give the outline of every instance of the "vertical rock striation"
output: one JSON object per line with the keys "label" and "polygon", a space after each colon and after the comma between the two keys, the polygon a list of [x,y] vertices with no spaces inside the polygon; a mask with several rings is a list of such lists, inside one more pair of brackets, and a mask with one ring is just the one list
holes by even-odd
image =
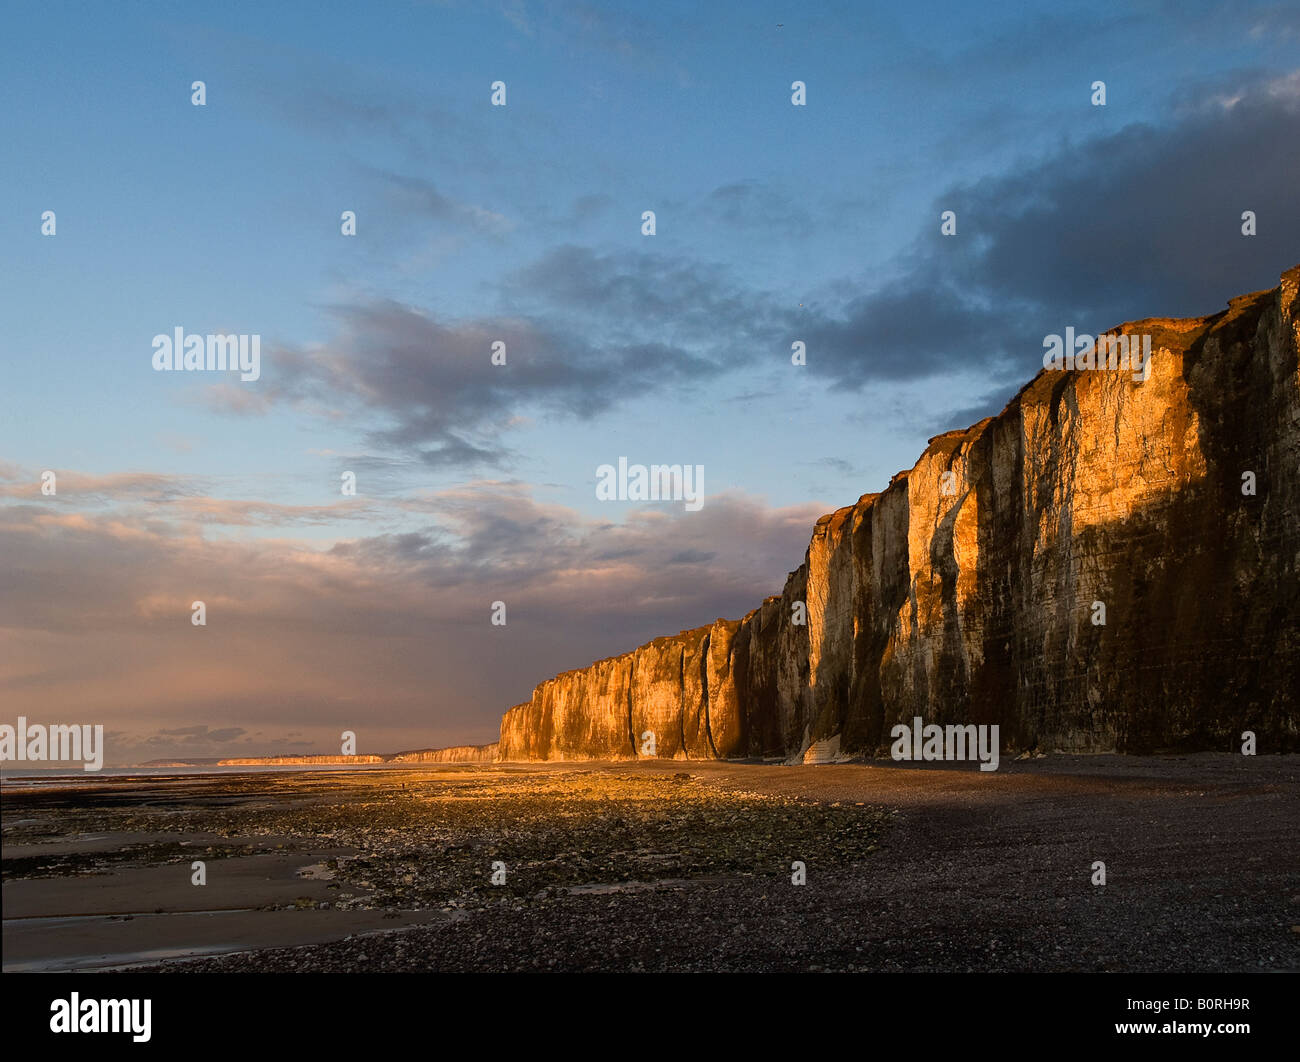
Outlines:
{"label": "vertical rock striation", "polygon": [[818,520],[803,562],[782,589],[738,622],[716,621],[546,681],[502,720],[499,753],[504,760],[630,758],[641,755],[643,733],[654,733],[656,756],[684,758],[874,754],[888,748],[890,727],[920,715],[928,723],[998,723],[1004,748],[1085,751],[1235,748],[1244,729],[1257,732],[1261,751],[1294,750],[1300,742],[1300,275],[1298,266],[1274,290],[1234,298],[1225,312],[1195,320],[1147,319],[1109,333],[1151,337],[1150,373],[1142,383],[1127,369],[1043,371],[996,417],[934,438],[911,470],[896,475],[887,488]]}

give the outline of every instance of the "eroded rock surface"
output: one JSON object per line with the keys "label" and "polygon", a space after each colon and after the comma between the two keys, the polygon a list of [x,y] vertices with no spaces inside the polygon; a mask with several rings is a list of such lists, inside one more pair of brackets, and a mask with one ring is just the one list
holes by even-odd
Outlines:
{"label": "eroded rock surface", "polygon": [[498,755],[502,760],[635,758],[651,731],[659,758],[802,757],[817,742],[813,758],[883,752],[895,723],[1000,724],[1003,749],[1086,751],[1236,748],[1245,729],[1257,733],[1260,752],[1295,750],[1300,738],[1300,266],[1272,290],[1234,298],[1225,312],[1198,319],[1149,319],[1098,332],[1151,337],[1150,376],[1140,383],[1129,370],[1043,370],[994,418],[934,438],[911,470],[897,474],[886,489],[819,519],[803,562],[781,591],[738,622],[720,620],[548,680],[502,720]]}

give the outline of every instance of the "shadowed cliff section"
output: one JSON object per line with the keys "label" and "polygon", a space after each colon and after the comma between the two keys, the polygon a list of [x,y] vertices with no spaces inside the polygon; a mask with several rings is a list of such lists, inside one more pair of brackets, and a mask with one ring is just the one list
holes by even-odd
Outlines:
{"label": "shadowed cliff section", "polygon": [[1151,336],[1150,375],[1140,383],[1125,369],[1042,371],[995,417],[934,438],[911,470],[897,474],[886,489],[819,519],[803,561],[781,591],[736,623],[721,619],[545,681],[502,719],[498,757],[508,760],[635,758],[650,731],[658,758],[797,757],[816,747],[869,756],[886,750],[892,725],[920,716],[929,724],[1000,724],[1003,750],[1128,751],[1237,748],[1242,730],[1256,731],[1261,753],[1296,749],[1300,742],[1300,283],[1298,266],[1275,289],[1234,298],[1224,312],[1193,320],[1151,319],[1095,332]]}

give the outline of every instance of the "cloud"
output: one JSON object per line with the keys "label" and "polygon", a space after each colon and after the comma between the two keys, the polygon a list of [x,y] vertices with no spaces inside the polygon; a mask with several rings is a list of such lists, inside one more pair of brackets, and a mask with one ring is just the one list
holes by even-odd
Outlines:
{"label": "cloud", "polygon": [[[55,493],[51,499],[71,499],[75,506],[102,505],[131,501],[164,504],[182,500],[194,496],[203,490],[203,482],[193,477],[179,477],[156,473],[134,472],[94,475],[55,469]],[[0,498],[39,500],[44,497],[42,493],[42,473],[10,464],[0,470]]]}
{"label": "cloud", "polygon": [[[1028,379],[1041,357],[1041,337],[1069,326],[1099,330],[1146,316],[1200,316],[1222,310],[1227,295],[1274,286],[1280,273],[1295,262],[1300,234],[1300,198],[1294,190],[1300,168],[1300,111],[1293,76],[1247,79],[1227,98],[1206,99],[1165,126],[1132,125],[1117,133],[1064,146],[1051,157],[1019,171],[952,189],[935,202],[933,231],[920,238],[898,274],[886,283],[840,303],[828,298],[813,305],[806,327],[810,370],[843,387],[860,388],[873,381],[927,378],[967,369],[1010,381]],[[939,213],[948,208],[958,213],[958,236],[939,235]],[[1260,234],[1245,238],[1240,231],[1243,210],[1256,211]]]}
{"label": "cloud", "polygon": [[729,267],[680,255],[603,253],[584,247],[565,245],[553,249],[511,278],[510,289],[521,299],[551,310],[576,311],[602,335],[620,327],[627,342],[643,346],[693,344],[709,353],[689,360],[694,369],[717,370],[727,351],[739,349],[763,335],[776,321],[770,298],[733,280]]}
{"label": "cloud", "polygon": [[276,526],[291,527],[335,525],[342,521],[373,520],[377,515],[376,507],[351,497],[324,506],[294,505],[258,500],[206,497],[189,498],[175,507],[177,511],[173,517],[179,521],[195,521],[207,526]]}
{"label": "cloud", "polygon": [[157,735],[168,736],[183,736],[197,741],[218,742],[232,741],[248,732],[243,728],[237,727],[229,727],[213,730],[205,725],[195,725],[171,729],[160,729]]}
{"label": "cloud", "polygon": [[227,758],[263,754],[305,753],[324,750],[305,740],[293,740],[294,734],[273,738],[260,731],[256,736],[242,727],[210,728],[205,724],[138,733],[114,729],[105,729],[106,756],[111,764],[138,764],[155,760],[182,760]]}
{"label": "cloud", "polygon": [[40,473],[13,465],[8,476],[0,475],[0,497],[12,506],[29,505],[23,511],[29,518],[54,526],[81,526],[90,511],[109,508],[116,519],[147,525],[161,521],[167,526],[270,526],[293,527],[331,525],[350,520],[374,520],[381,512],[361,498],[348,497],[328,505],[296,505],[257,499],[223,498],[207,493],[215,486],[212,478],[133,472],[97,476],[55,469],[57,493],[47,497],[42,494]]}
{"label": "cloud", "polygon": [[[1096,331],[1144,316],[1193,316],[1216,312],[1228,293],[1270,286],[1295,260],[1300,210],[1293,184],[1300,167],[1300,75],[1222,78],[1159,126],[1133,125],[1114,133],[1063,145],[1049,157],[999,176],[953,187],[934,203],[932,228],[876,282],[838,281],[796,307],[739,281],[731,268],[687,256],[607,251],[564,243],[509,276],[500,289],[503,313],[453,321],[389,299],[333,307],[334,336],[320,348],[282,351],[274,360],[284,372],[268,384],[268,393],[360,418],[368,445],[397,451],[427,467],[466,470],[511,467],[516,458],[507,434],[534,412],[587,419],[615,409],[628,396],[660,395],[732,372],[761,370],[770,352],[797,337],[807,342],[809,374],[840,390],[954,377],[985,381],[981,400],[959,411],[959,418],[994,409],[1038,368],[1043,336],[1069,326]],[[710,193],[724,213],[774,203],[772,190],[757,182],[733,182]],[[939,235],[939,213],[950,208],[958,214],[958,236]],[[420,186],[433,212],[460,213],[429,186]],[[1243,210],[1256,211],[1258,236],[1240,235]],[[490,364],[491,343],[507,344],[508,366]]]}
{"label": "cloud", "polygon": [[[780,587],[804,548],[821,505],[771,508],[739,492],[711,495],[696,514],[674,507],[617,508],[623,522],[594,518],[540,499],[527,483],[487,480],[385,502],[419,526],[327,544],[271,538],[254,541],[215,538],[176,501],[143,506],[130,498],[105,512],[60,512],[54,502],[0,506],[0,621],[10,649],[0,661],[0,695],[11,713],[37,718],[75,702],[79,719],[102,723],[122,736],[109,747],[112,763],[167,755],[226,755],[235,740],[246,754],[275,751],[274,741],[295,730],[305,735],[297,747],[329,751],[344,728],[357,731],[364,752],[492,739],[501,711],[557,671],[626,650],[664,632],[710,622],[720,614],[736,619]],[[491,603],[507,602],[508,626],[490,625]],[[194,600],[206,602],[207,625],[191,624]]]}
{"label": "cloud", "polygon": [[[503,435],[532,410],[586,419],[608,411],[628,397],[666,392],[719,375],[756,342],[767,342],[762,321],[771,317],[763,299],[728,281],[725,269],[653,256],[603,254],[567,245],[552,251],[514,277],[510,286],[520,310],[488,318],[449,320],[396,301],[384,299],[330,307],[335,332],[328,342],[308,349],[281,348],[263,360],[267,387],[277,399],[334,410],[341,406],[369,415],[364,428],[367,442],[377,449],[396,449],[431,467],[509,467],[514,456]],[[506,365],[493,365],[491,357],[494,342],[505,343]]]}
{"label": "cloud", "polygon": [[406,215],[422,215],[439,222],[465,227],[494,236],[505,236],[516,227],[513,221],[501,214],[476,205],[462,202],[443,194],[431,181],[384,171],[369,171],[384,186],[390,206]]}

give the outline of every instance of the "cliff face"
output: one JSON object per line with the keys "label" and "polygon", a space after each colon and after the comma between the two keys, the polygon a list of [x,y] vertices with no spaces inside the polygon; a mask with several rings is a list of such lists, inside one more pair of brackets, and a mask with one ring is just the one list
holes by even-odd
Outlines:
{"label": "cliff face", "polygon": [[895,723],[1000,724],[1003,748],[1078,751],[1237,748],[1243,729],[1257,732],[1260,751],[1294,750],[1300,741],[1300,277],[1300,266],[1284,274],[1279,288],[1234,299],[1225,312],[1196,320],[1147,319],[1109,332],[1151,338],[1149,376],[1139,383],[1129,369],[1044,370],[996,418],[934,438],[914,467],[876,493],[818,520],[802,565],[789,575],[784,590],[737,623],[720,620],[548,680],[502,720],[499,753],[503,760],[637,757],[650,730],[658,757],[701,758],[881,752]]}
{"label": "cliff face", "polygon": [[646,732],[654,734],[654,756],[682,758],[725,758],[745,755],[748,747],[741,701],[743,682],[736,682],[734,638],[741,624],[718,619],[713,625],[659,638],[635,650],[547,680],[535,689],[531,700],[508,710],[502,721],[498,755],[502,760],[627,758],[640,754]]}
{"label": "cliff face", "polygon": [[341,755],[321,754],[319,755],[294,755],[221,759],[217,762],[217,766],[263,766],[296,765],[335,765],[376,764],[384,762],[384,757],[377,755]]}
{"label": "cliff face", "polygon": [[497,758],[498,747],[497,742],[480,745],[463,745],[432,749],[425,749],[402,752],[383,757],[384,762],[393,763],[445,763],[492,762]]}
{"label": "cliff face", "polygon": [[455,746],[433,749],[421,749],[389,754],[366,754],[344,755],[323,754],[292,755],[213,760],[219,766],[291,765],[342,765],[396,763],[447,763],[492,762],[498,758],[498,746],[496,742],[488,744]]}

